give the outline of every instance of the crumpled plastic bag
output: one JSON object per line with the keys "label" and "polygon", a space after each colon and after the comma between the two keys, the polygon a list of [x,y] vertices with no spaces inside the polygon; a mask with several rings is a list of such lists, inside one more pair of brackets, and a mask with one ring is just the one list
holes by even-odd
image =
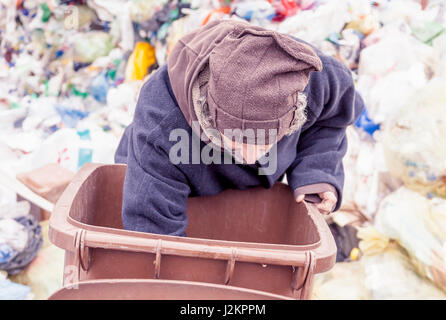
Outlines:
{"label": "crumpled plastic bag", "polygon": [[49,221],[42,221],[40,224],[43,236],[43,242],[41,250],[38,253],[36,257],[26,269],[17,275],[10,277],[13,281],[30,287],[33,294],[33,299],[40,300],[46,299],[62,287],[64,268],[64,257],[65,251],[55,246],[49,241],[48,236]]}
{"label": "crumpled plastic bag", "polygon": [[26,230],[25,226],[13,219],[0,219],[0,243],[5,243],[9,245],[13,249],[19,252],[25,249],[26,245],[28,241],[28,234]]}
{"label": "crumpled plastic bag", "polygon": [[383,139],[383,148],[387,166],[392,175],[403,181],[406,186],[427,195],[435,194],[446,198],[446,147],[444,140],[446,133],[446,127],[444,102],[446,101],[446,78],[435,78],[422,89],[416,92],[408,101],[394,122],[385,132]]}
{"label": "crumpled plastic bag", "polygon": [[346,129],[347,138],[349,142],[347,152],[343,159],[343,163],[345,170],[345,180],[342,205],[339,211],[348,210],[355,207],[368,221],[372,219],[378,209],[379,202],[387,195],[398,188],[401,184],[398,180],[392,177],[388,171],[385,160],[383,156],[382,143],[373,141],[369,135],[351,126]]}
{"label": "crumpled plastic bag", "polygon": [[396,117],[400,109],[404,109],[405,103],[414,91],[423,87],[432,76],[439,60],[437,52],[431,47],[415,39],[409,26],[405,22],[397,21],[372,33],[362,43],[367,46],[361,51],[359,63],[357,89],[361,94],[366,104],[370,117],[377,123],[381,123],[383,127],[387,126],[388,122]]}
{"label": "crumpled plastic bag", "polygon": [[155,12],[155,10],[165,5],[169,1],[165,0],[130,0],[130,13],[132,21],[138,22],[140,23],[145,21],[151,18]]}
{"label": "crumpled plastic bag", "polygon": [[316,274],[314,280],[313,289],[311,299],[316,300],[367,300],[371,299],[369,290],[365,286],[364,279],[365,275],[360,262],[356,261],[354,262],[346,262],[336,263],[334,267],[328,272],[321,274]]}
{"label": "crumpled plastic bag", "polygon": [[13,282],[6,278],[7,274],[0,272],[0,300],[31,300],[34,296],[31,291],[31,288],[27,286]]}
{"label": "crumpled plastic bag", "polygon": [[363,256],[360,262],[363,268],[365,276],[364,285],[369,290],[371,298],[377,300],[393,300],[397,299],[412,300],[446,300],[446,294],[430,282],[417,275],[414,268],[409,259],[399,247],[391,244],[386,250],[379,254]]}
{"label": "crumpled plastic bag", "polygon": [[322,4],[315,10],[308,10],[302,11],[295,15],[288,18],[278,25],[277,31],[295,36],[310,43],[318,44],[322,42],[333,30],[337,31],[342,29],[342,27],[351,19],[348,9],[350,3],[346,0],[338,1],[328,1]]}
{"label": "crumpled plastic bag", "polygon": [[424,277],[420,277],[411,257],[405,249],[396,241],[392,239],[386,234],[374,227],[369,225],[369,226],[358,228],[358,236],[361,240],[359,246],[363,255],[360,261],[364,284],[370,294],[371,299],[375,299],[379,300],[386,299],[417,299],[421,300],[430,299],[446,299],[446,294]]}
{"label": "crumpled plastic bag", "polygon": [[86,33],[77,35],[74,40],[75,56],[76,61],[85,63],[92,62],[98,58],[102,56],[108,55],[114,46],[110,34],[104,32],[98,31],[93,31]]}
{"label": "crumpled plastic bag", "polygon": [[[105,163],[113,163],[113,156],[119,142],[119,138],[113,135],[108,134],[99,127],[87,122],[85,125],[78,124],[78,130],[68,128],[60,129],[48,137],[40,146],[37,150],[24,156],[13,166],[14,172],[24,172],[36,169],[50,163],[58,163],[63,167],[73,172],[77,172],[81,168],[83,164],[90,162]],[[88,128],[83,131],[83,127]]]}
{"label": "crumpled plastic bag", "polygon": [[439,198],[429,199],[416,192],[404,187],[402,187],[385,198],[381,204],[378,212],[375,218],[375,228],[387,237],[395,241],[406,250],[417,272],[421,275],[431,280],[440,288],[446,291],[446,200]]}
{"label": "crumpled plastic bag", "polygon": [[27,201],[17,201],[17,197],[16,193],[8,188],[7,186],[0,184],[0,222],[3,219],[14,219],[28,214],[30,210],[30,203]]}
{"label": "crumpled plastic bag", "polygon": [[124,83],[118,87],[109,89],[107,96],[108,106],[107,118],[111,123],[115,123],[119,124],[122,128],[117,128],[118,131],[127,126],[132,122],[135,109],[136,109],[137,101],[140,89],[144,82],[142,81],[133,81],[131,82]]}
{"label": "crumpled plastic bag", "polygon": [[129,59],[127,63],[126,76],[126,81],[143,80],[148,73],[149,67],[156,63],[155,48],[146,42],[138,42],[135,46],[134,50]]}
{"label": "crumpled plastic bag", "polygon": [[359,244],[359,249],[360,247],[361,252],[367,255],[371,255],[378,254],[384,251],[389,245],[391,241],[389,237],[384,234],[380,232],[374,227],[369,226],[367,227],[362,227],[358,228],[358,232],[357,235],[361,240]]}
{"label": "crumpled plastic bag", "polygon": [[418,275],[414,266],[403,248],[373,227],[359,228],[358,235],[362,240],[360,245],[363,255],[360,261],[337,263],[329,272],[315,275],[312,295],[312,299],[327,300],[392,300],[396,299],[403,300],[419,300],[446,299],[446,294],[428,280]]}
{"label": "crumpled plastic bag", "polygon": [[[382,300],[401,299],[416,300],[437,299],[446,300],[446,294],[432,282],[419,274],[421,264],[405,248],[406,242],[401,242],[394,231],[391,237],[370,224],[364,227],[358,227],[357,237],[361,239],[359,246],[361,253],[360,261],[338,263],[331,270],[326,273],[315,275],[312,298],[333,300],[340,299],[363,299]],[[411,221],[411,210],[405,207],[414,206],[414,201],[402,205],[408,210],[395,210],[394,206],[387,208],[386,217],[392,219],[392,213],[398,211],[394,220],[398,221],[398,225],[403,225],[411,224],[410,231],[414,234],[406,234],[412,245],[418,242],[421,247],[426,240],[421,231],[425,227],[420,227],[424,222],[417,221],[418,225],[412,225],[411,222],[405,223],[404,217]],[[444,207],[435,207],[434,210],[424,212],[429,225],[432,231],[436,236],[445,235],[446,228]],[[400,195],[399,200],[409,199],[413,192],[402,187],[403,191],[411,194]],[[433,214],[437,219],[429,219]]]}
{"label": "crumpled plastic bag", "polygon": [[[37,254],[42,244],[42,235],[40,226],[36,218],[32,214],[14,219],[19,224],[12,224],[11,222],[3,223],[3,228],[0,229],[0,242],[3,234],[4,242],[13,249],[11,256],[4,261],[0,263],[0,270],[6,271],[11,275],[15,275],[19,273],[31,263]],[[0,221],[1,222],[7,220],[6,219]]]}

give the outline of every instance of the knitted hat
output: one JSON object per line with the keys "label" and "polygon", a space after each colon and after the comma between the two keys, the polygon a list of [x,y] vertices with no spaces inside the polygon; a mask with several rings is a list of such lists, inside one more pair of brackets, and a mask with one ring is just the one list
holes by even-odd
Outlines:
{"label": "knitted hat", "polygon": [[[170,74],[172,79],[175,74],[173,70],[195,69],[179,63],[188,61],[193,65],[201,65],[200,70],[195,70],[191,80],[197,81],[198,75],[205,68],[209,68],[209,79],[206,85],[205,99],[206,103],[205,108],[212,127],[223,133],[225,129],[265,129],[267,137],[269,129],[277,129],[277,141],[302,125],[298,111],[299,93],[303,91],[308,83],[311,71],[322,71],[322,62],[311,47],[286,35],[242,22],[220,21],[207,26],[184,38],[173,52],[174,56],[168,59],[172,65]],[[179,97],[184,97],[183,93],[175,89],[181,78],[173,79],[175,96],[179,92]],[[186,59],[186,54],[191,57],[196,56],[199,60]],[[206,47],[208,41],[212,48]],[[186,110],[185,114],[190,115],[190,111]],[[183,110],[185,105],[180,103]],[[190,100],[192,95],[188,94]]]}

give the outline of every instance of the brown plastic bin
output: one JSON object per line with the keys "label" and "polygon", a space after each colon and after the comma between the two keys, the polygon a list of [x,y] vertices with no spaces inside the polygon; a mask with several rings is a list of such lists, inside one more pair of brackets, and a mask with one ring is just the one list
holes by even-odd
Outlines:
{"label": "brown plastic bin", "polygon": [[227,190],[215,196],[189,198],[187,206],[188,224],[187,237],[176,237],[123,230],[121,218],[122,191],[126,165],[108,165],[88,164],[81,169],[59,199],[50,220],[49,236],[52,243],[66,250],[65,257],[64,284],[68,285],[82,281],[102,279],[157,279],[191,281],[252,289],[298,299],[308,299],[311,291],[313,275],[330,270],[336,261],[336,244],[323,217],[314,206],[307,203],[296,204],[288,185],[278,183],[272,189],[256,188],[245,190]]}
{"label": "brown plastic bin", "polygon": [[67,286],[56,292],[48,300],[166,300],[230,300],[234,299],[243,300],[285,300],[291,298],[265,292],[236,287],[195,282],[166,280],[96,280],[81,282],[74,286]]}

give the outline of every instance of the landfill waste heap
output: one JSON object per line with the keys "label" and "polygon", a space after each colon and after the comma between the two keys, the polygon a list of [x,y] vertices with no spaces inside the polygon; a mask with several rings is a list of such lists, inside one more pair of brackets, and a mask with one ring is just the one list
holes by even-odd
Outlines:
{"label": "landfill waste heap", "polygon": [[[356,124],[348,129],[349,147],[344,163],[346,177],[343,203],[340,210],[330,216],[330,225],[338,246],[337,264],[332,271],[316,278],[313,297],[317,299],[446,299],[446,152],[446,114],[443,110],[446,102],[446,2],[438,0],[237,0],[90,0],[86,1],[40,0],[0,0],[0,271],[0,299],[45,299],[62,285],[63,252],[49,243],[47,238],[48,218],[51,207],[77,171],[87,162],[113,163],[113,156],[125,127],[131,122],[141,86],[159,66],[163,65],[173,46],[185,34],[215,19],[238,19],[301,38],[348,66],[367,107]],[[28,188],[38,197],[29,196]]]}

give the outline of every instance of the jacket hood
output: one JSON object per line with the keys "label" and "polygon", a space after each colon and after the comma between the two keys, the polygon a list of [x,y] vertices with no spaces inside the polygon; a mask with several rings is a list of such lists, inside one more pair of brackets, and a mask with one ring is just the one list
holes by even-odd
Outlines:
{"label": "jacket hood", "polygon": [[[275,111],[253,109],[254,115],[246,116],[246,110],[240,114],[231,114],[232,110],[243,109],[244,106],[227,107],[225,103],[215,102],[215,97],[207,95],[212,104],[212,110],[216,116],[220,112],[219,120],[226,127],[234,124],[243,126],[252,119],[254,127],[272,123],[275,127],[278,122],[280,127],[284,126],[287,132],[296,118],[295,105],[298,96],[292,96],[289,90],[301,91],[305,88],[311,71],[322,69],[322,63],[312,48],[295,40],[288,36],[243,22],[231,20],[221,20],[211,22],[181,38],[174,47],[167,60],[169,77],[174,95],[185,118],[196,134],[200,137],[199,127],[194,126],[193,122],[198,121],[202,127],[202,119],[197,117],[197,82],[201,88],[208,83],[203,84],[203,79],[207,81],[217,67],[211,60],[216,61],[219,56],[224,63],[220,63],[218,73],[225,69],[220,65],[229,62],[224,60],[228,55],[228,42],[233,44],[231,59],[236,61],[248,52],[253,52],[252,47],[245,50],[238,50],[248,41],[241,38],[241,33],[251,35],[251,43],[258,43],[255,36],[260,40],[268,38],[273,40],[266,43],[281,54],[275,54],[265,62],[274,65],[268,70],[267,79],[262,73],[255,77],[257,82],[256,87],[260,85],[270,88],[269,83],[273,85],[279,82],[279,89],[283,91],[283,81],[277,80],[279,76],[286,75],[289,85],[288,92],[281,93],[280,100],[276,103],[284,110],[279,110],[282,114],[274,119],[265,119]],[[226,70],[225,83],[219,79],[219,89],[214,84],[219,75],[217,74],[209,87],[215,92],[223,92],[227,95],[232,93],[229,87],[232,81],[247,82],[243,79],[235,79]],[[271,106],[271,101],[276,102],[278,96],[276,88],[271,88],[269,96],[276,94],[268,102],[264,96],[262,101],[267,101]],[[251,57],[251,65],[257,65],[261,61]],[[252,95],[256,99],[262,93],[257,92]],[[280,74],[278,75],[274,68],[277,63]],[[221,101],[228,101],[227,97],[223,96]],[[218,128],[218,123],[213,123],[214,128]],[[234,56],[233,52],[241,52]],[[216,68],[209,71],[210,66]],[[290,78],[290,74],[294,74],[294,78]],[[226,107],[226,111],[218,105]],[[276,105],[270,108],[276,110]],[[228,120],[224,123],[225,115]],[[304,110],[300,110],[302,115]]]}
{"label": "jacket hood", "polygon": [[198,120],[194,110],[194,106],[192,94],[193,85],[196,82],[201,71],[207,66],[211,53],[234,28],[237,23],[229,20],[222,24],[221,21],[214,21],[188,34],[179,40],[170,53],[167,61],[169,77],[174,94],[180,108],[189,125],[192,127],[192,122]]}

